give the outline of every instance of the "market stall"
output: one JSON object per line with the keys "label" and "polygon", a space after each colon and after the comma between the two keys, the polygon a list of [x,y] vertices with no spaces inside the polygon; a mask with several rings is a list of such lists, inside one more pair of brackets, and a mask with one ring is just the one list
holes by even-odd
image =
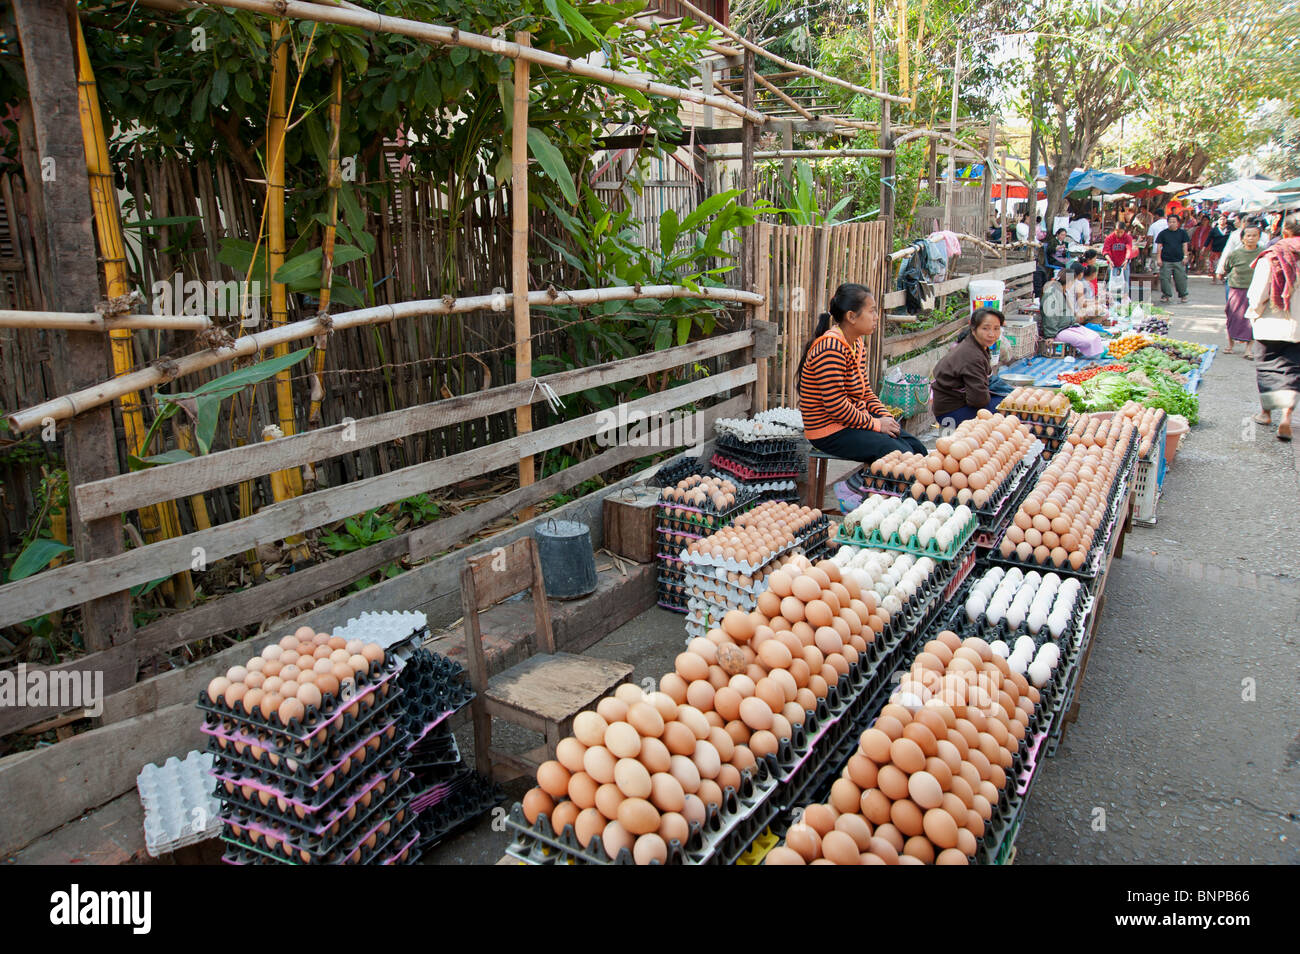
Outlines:
{"label": "market stall", "polygon": [[[1038,772],[1066,728],[1103,604],[1106,579],[1131,524],[1139,470],[1152,456],[1163,429],[1163,413],[1131,402],[1118,413],[1078,413],[1061,391],[1025,388],[1012,393],[996,415],[988,412],[939,438],[928,454],[891,455],[867,470],[861,495],[842,503],[842,518],[740,489],[733,474],[700,461],[674,462],[660,492],[661,602],[687,613],[682,650],[654,692],[629,683],[580,716],[536,774],[536,785],[508,813],[509,857],[524,863],[644,864],[1006,862]],[[720,433],[753,435],[735,422],[719,422]]]}

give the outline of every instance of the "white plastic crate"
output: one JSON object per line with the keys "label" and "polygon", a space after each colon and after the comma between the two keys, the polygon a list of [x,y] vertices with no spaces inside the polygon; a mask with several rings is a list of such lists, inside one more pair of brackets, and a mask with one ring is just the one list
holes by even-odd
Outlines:
{"label": "white plastic crate", "polygon": [[1135,468],[1134,489],[1134,520],[1140,524],[1153,527],[1157,521],[1157,509],[1165,467],[1164,453],[1168,418],[1166,417],[1153,440],[1151,449],[1147,457],[1139,460]]}
{"label": "white plastic crate", "polygon": [[173,851],[180,847],[216,837],[220,831],[220,803],[214,796],[214,783],[210,773],[213,767],[213,754],[196,751],[189,752],[183,760],[170,756],[162,766],[147,763],[137,777],[137,787],[144,811],[144,831],[147,851],[154,858]]}

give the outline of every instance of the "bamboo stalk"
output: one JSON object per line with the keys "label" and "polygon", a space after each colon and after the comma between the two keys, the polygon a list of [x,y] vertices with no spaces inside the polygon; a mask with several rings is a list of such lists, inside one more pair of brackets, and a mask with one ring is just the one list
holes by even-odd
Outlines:
{"label": "bamboo stalk", "polygon": [[[517,43],[438,24],[382,15],[376,12],[346,7],[336,7],[295,0],[198,0],[205,6],[243,9],[271,16],[353,26],[373,32],[397,34],[448,46],[461,46],[513,59],[525,59],[534,64],[595,80],[609,85],[638,90],[647,94],[719,108],[757,124],[766,123],[766,117],[762,113],[738,106],[722,97],[707,95],[573,59],[564,55],[521,46]],[[826,77],[829,81],[857,89],[844,81]]]}
{"label": "bamboo stalk", "polygon": [[897,0],[898,8],[897,36],[899,67],[899,88],[906,94],[905,103],[910,103],[909,51],[908,46],[907,0]]}
{"label": "bamboo stalk", "polygon": [[[328,197],[327,223],[322,240],[322,277],[318,314],[328,314],[331,296],[334,248],[338,215],[339,194],[341,190],[340,149],[342,99],[342,63],[336,60],[333,73],[333,88],[329,111],[329,119],[331,134],[327,169]],[[308,418],[308,427],[320,427],[324,394],[323,378],[328,336],[321,336],[316,345],[313,391]]]}
{"label": "bamboo stalk", "polygon": [[[530,65],[526,59],[517,59],[514,64],[514,91],[511,137],[512,159],[511,205],[512,219],[511,254],[511,289],[528,288],[528,140]],[[515,380],[522,381],[532,377],[531,319],[528,295],[512,295],[515,344]],[[518,471],[520,488],[535,483],[535,463],[532,454],[520,458]],[[516,433],[521,435],[532,431],[532,404],[525,404],[516,409]],[[515,33],[516,42],[525,47],[530,45],[530,36],[525,30]],[[520,515],[521,520],[531,519],[536,509],[528,506]]]}
{"label": "bamboo stalk", "polygon": [[[65,420],[114,400],[128,391],[155,387],[197,371],[247,357],[278,344],[312,337],[328,329],[317,317],[250,334],[219,348],[211,348],[176,359],[167,370],[152,366],[68,395],[58,396],[27,409],[13,412],[5,418],[16,433],[40,426],[45,417],[57,421]],[[549,289],[527,293],[531,306],[590,305],[610,301],[691,298],[759,305],[763,297],[751,291],[705,286],[696,288],[675,285],[619,286],[568,291]],[[356,310],[333,315],[331,326],[335,331],[388,323],[395,320],[419,316],[460,314],[489,310],[504,304],[503,297],[514,301],[512,292],[494,295],[420,300]]]}
{"label": "bamboo stalk", "polygon": [[214,327],[212,320],[205,316],[181,315],[126,315],[114,317],[106,317],[97,312],[83,313],[64,312],[0,310],[0,327],[53,330],[112,332],[119,330],[152,329],[175,331],[197,331]]}
{"label": "bamboo stalk", "polygon": [[[197,457],[198,451],[191,424],[181,422],[181,415],[177,415],[172,418],[176,440],[178,448],[186,451]],[[189,497],[194,524],[197,530],[208,530],[212,525],[207,506],[206,498],[201,494],[194,494]]]}
{"label": "bamboo stalk", "polygon": [[[96,83],[79,17],[76,22],[78,68],[78,102],[94,219],[104,266],[107,296],[111,300],[127,296],[131,291],[125,256],[125,245]],[[128,391],[119,396],[123,425],[130,453],[136,456],[147,456],[146,437],[148,433],[139,391]],[[171,502],[139,510],[141,528],[149,542],[181,536],[183,532],[175,504]],[[109,330],[111,351],[115,374],[120,377],[129,374],[134,364],[132,331],[116,326]],[[164,592],[182,606],[192,605],[194,594],[189,572],[185,570],[175,576],[175,586],[167,583]]]}
{"label": "bamboo stalk", "polygon": [[876,24],[876,0],[869,0],[868,4],[869,8],[868,17],[868,34],[870,45],[870,63],[869,76],[877,76],[877,51],[875,38]]}
{"label": "bamboo stalk", "polygon": [[826,74],[818,70],[785,59],[748,40],[725,25],[685,0],[679,0],[680,5],[693,17],[709,25],[744,48],[785,68],[846,89],[856,93],[894,102],[906,103],[908,98],[859,86],[846,80]]}

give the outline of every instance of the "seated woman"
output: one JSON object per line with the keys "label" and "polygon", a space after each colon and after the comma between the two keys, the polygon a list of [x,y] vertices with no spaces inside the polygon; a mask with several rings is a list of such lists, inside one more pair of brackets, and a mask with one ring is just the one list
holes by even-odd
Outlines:
{"label": "seated woman", "polygon": [[991,352],[999,340],[1004,322],[1004,315],[996,309],[978,308],[971,315],[970,328],[959,341],[937,364],[932,375],[932,410],[940,426],[949,428],[975,417],[981,409],[995,410],[1005,394],[992,394],[990,387],[992,368]]}
{"label": "seated woman", "polygon": [[1107,348],[1098,334],[1080,323],[1088,319],[1079,313],[1081,299],[1085,301],[1092,289],[1085,277],[1086,269],[1078,262],[1069,268],[1062,269],[1053,281],[1045,285],[1040,312],[1040,331],[1044,339],[1056,340],[1073,346],[1085,357],[1097,357]]}
{"label": "seated woman", "polygon": [[840,459],[870,463],[895,450],[924,454],[927,450],[919,440],[904,431],[873,392],[864,372],[866,338],[879,326],[879,310],[871,292],[863,285],[848,282],[838,287],[830,303],[830,312],[820,314],[812,340],[806,346],[798,370],[799,406],[808,440],[817,450]]}
{"label": "seated woman", "polygon": [[1070,290],[1072,304],[1076,320],[1081,324],[1090,320],[1107,317],[1107,309],[1099,299],[1097,291],[1097,266],[1089,264],[1076,263],[1073,267],[1075,278]]}

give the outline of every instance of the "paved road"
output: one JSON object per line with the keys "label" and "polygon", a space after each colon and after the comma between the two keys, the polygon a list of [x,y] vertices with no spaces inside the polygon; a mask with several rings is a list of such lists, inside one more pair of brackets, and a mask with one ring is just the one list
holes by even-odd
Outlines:
{"label": "paved road", "polygon": [[[1218,355],[1201,385],[1201,421],[1186,438],[1168,474],[1155,528],[1136,527],[1126,544],[1126,557],[1114,563],[1098,637],[1080,694],[1081,714],[1037,782],[1017,844],[1017,863],[1300,863],[1300,707],[1296,707],[1300,620],[1300,478],[1296,446],[1277,442],[1273,431],[1248,425],[1257,407],[1252,363],[1237,355]],[[1224,347],[1222,288],[1193,278],[1190,303],[1172,308],[1170,335]]]}

